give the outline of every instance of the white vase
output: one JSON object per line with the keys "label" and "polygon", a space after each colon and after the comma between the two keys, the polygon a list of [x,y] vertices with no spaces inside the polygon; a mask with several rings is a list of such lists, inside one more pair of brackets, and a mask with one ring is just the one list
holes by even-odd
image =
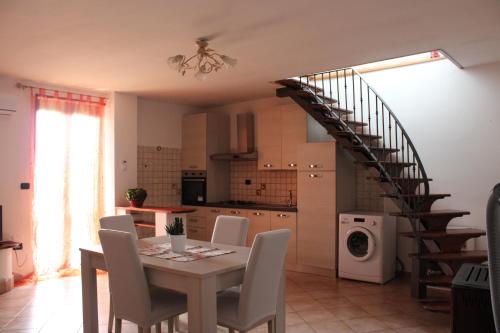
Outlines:
{"label": "white vase", "polygon": [[176,253],[181,253],[185,251],[186,243],[186,236],[185,234],[183,235],[170,235],[171,247],[172,251]]}

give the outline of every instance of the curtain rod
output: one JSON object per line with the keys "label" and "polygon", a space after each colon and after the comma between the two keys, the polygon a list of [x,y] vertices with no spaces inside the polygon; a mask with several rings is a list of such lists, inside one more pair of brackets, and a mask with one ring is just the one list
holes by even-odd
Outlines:
{"label": "curtain rod", "polygon": [[55,89],[38,87],[27,85],[21,84],[23,83],[18,82],[17,84],[16,82],[16,87],[23,90],[27,88],[34,89],[43,89],[47,91],[49,91],[61,93],[79,95],[84,96],[88,96],[94,98],[108,100],[108,98],[106,97],[98,96],[87,94],[81,93],[77,93],[69,91],[59,90]]}

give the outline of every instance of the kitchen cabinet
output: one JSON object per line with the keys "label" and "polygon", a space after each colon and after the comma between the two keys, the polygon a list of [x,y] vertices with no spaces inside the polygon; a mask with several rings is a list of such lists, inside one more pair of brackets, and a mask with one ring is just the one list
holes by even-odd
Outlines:
{"label": "kitchen cabinet", "polygon": [[206,219],[206,241],[211,241],[216,220],[217,216],[222,215],[224,215],[223,210],[222,208],[210,207],[207,208]]}
{"label": "kitchen cabinet", "polygon": [[281,113],[281,132],[282,154],[282,169],[289,170],[297,170],[298,164],[298,146],[301,144],[306,143],[307,139],[307,116],[303,109],[297,105],[291,105],[282,108]]}
{"label": "kitchen cabinet", "polygon": [[288,245],[288,249],[287,253],[286,260],[287,265],[297,265],[297,214],[290,212],[271,212],[271,230],[286,229],[290,230],[291,233]]}
{"label": "kitchen cabinet", "polygon": [[207,218],[206,207],[194,206],[189,207],[197,210],[192,213],[187,214],[185,225],[185,231],[188,239],[202,240],[206,240],[207,226]]}
{"label": "kitchen cabinet", "polygon": [[256,234],[263,232],[270,231],[271,229],[271,214],[274,212],[262,210],[247,210],[244,215],[249,219],[249,225],[246,244],[248,247],[252,246]]}
{"label": "kitchen cabinet", "polygon": [[336,149],[335,142],[331,141],[332,142],[322,142],[310,143],[302,144],[298,146],[298,170],[301,171],[336,171]]}
{"label": "kitchen cabinet", "polygon": [[[336,171],[324,171],[328,170],[334,170],[335,166],[332,160],[335,150],[335,142],[328,142],[319,144],[315,143],[299,146],[299,168],[297,184],[298,200],[297,241],[297,264],[329,271],[334,271],[336,266],[336,223],[337,219],[336,210]],[[306,166],[313,165],[318,167],[310,168],[302,166],[303,161],[307,162]]]}
{"label": "kitchen cabinet", "polygon": [[307,117],[305,112],[296,106],[292,105],[282,105],[260,112],[256,114],[257,124],[257,129],[258,170],[280,170],[284,169],[293,170],[297,170],[297,145],[307,142]]}
{"label": "kitchen cabinet", "polygon": [[197,114],[192,114],[184,115],[182,121],[182,146],[181,161],[182,170],[207,170],[207,113],[199,113]]}

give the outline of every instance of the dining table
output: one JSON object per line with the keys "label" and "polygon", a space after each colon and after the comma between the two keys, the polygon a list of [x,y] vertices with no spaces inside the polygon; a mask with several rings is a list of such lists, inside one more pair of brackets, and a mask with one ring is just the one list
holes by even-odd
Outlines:
{"label": "dining table", "polygon": [[[188,333],[217,333],[217,293],[231,287],[242,285],[248,259],[251,249],[247,247],[234,246],[187,239],[187,246],[215,247],[222,250],[232,250],[232,253],[185,262],[178,261],[139,254],[148,282],[152,286],[173,290],[187,295],[188,327]],[[81,261],[83,327],[83,333],[98,333],[97,270],[107,271],[102,249],[100,245],[80,247]],[[276,333],[285,333],[285,274],[283,270],[280,286],[276,292],[278,297],[276,316]],[[170,242],[167,236],[138,239],[137,246],[139,250]]]}

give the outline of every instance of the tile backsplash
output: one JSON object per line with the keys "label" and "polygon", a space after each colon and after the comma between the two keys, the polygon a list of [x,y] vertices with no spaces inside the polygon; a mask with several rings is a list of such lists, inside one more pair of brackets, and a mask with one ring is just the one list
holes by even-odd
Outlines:
{"label": "tile backsplash", "polygon": [[180,149],[175,148],[146,146],[138,146],[138,168],[137,181],[138,187],[144,188],[148,194],[145,205],[152,206],[178,206],[181,202],[181,154]]}
{"label": "tile backsplash", "polygon": [[283,204],[288,203],[289,197],[289,191],[292,191],[292,201],[296,205],[297,197],[297,171],[281,170],[272,171],[270,170],[260,171],[257,167],[257,161],[238,161],[236,162],[230,162],[230,200],[237,200],[253,201],[262,203]]}

